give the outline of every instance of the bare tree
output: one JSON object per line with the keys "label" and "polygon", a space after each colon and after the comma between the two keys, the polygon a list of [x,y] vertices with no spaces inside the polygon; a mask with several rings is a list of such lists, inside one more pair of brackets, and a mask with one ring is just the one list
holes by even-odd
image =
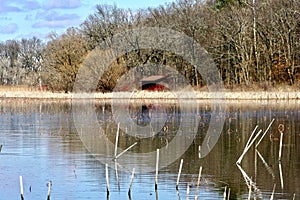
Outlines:
{"label": "bare tree", "polygon": [[74,28],[69,28],[65,34],[58,36],[52,35],[51,41],[47,44],[46,49],[44,67],[45,68],[44,75],[47,84],[54,90],[62,90],[66,92],[72,91],[74,82],[79,68],[88,51],[87,48],[87,44],[80,33]]}

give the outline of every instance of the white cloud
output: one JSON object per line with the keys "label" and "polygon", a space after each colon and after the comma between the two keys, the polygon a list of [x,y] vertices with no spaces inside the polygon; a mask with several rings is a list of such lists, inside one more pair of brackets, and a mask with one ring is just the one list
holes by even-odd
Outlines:
{"label": "white cloud", "polygon": [[58,12],[54,11],[46,11],[44,12],[38,12],[35,17],[36,20],[40,20],[43,19],[49,21],[61,20],[72,19],[76,19],[81,18],[76,14],[75,13],[69,14],[59,14]]}
{"label": "white cloud", "polygon": [[20,12],[26,10],[35,10],[41,8],[41,7],[38,1],[36,0],[1,0],[0,7],[0,13],[1,13]]}
{"label": "white cloud", "polygon": [[47,4],[46,2],[46,7],[44,8],[49,9],[66,9],[77,8],[81,6],[81,4],[80,0],[63,0],[65,1],[59,0],[48,0]]}
{"label": "white cloud", "polygon": [[40,3],[38,1],[30,0],[28,1],[23,1],[23,3],[24,9],[28,10],[26,9],[33,10],[40,9],[41,7]]}
{"label": "white cloud", "polygon": [[20,8],[15,6],[11,6],[7,4],[6,5],[4,1],[3,4],[1,1],[0,8],[0,13],[16,12],[20,12],[21,10]]}
{"label": "white cloud", "polygon": [[33,24],[32,27],[35,28],[60,28],[64,27],[64,28],[68,26],[72,26],[80,24],[80,16],[74,13],[68,14],[59,14],[58,12],[54,11],[47,11],[45,12],[38,12],[35,17],[36,20],[38,20],[38,22]]}
{"label": "white cloud", "polygon": [[35,28],[67,28],[71,26],[76,26],[81,22],[78,20],[61,20],[59,21],[41,21],[34,24],[33,25],[32,27]]}
{"label": "white cloud", "polygon": [[0,34],[11,34],[16,33],[18,29],[18,25],[15,23],[12,23],[8,24],[6,26],[0,27]]}

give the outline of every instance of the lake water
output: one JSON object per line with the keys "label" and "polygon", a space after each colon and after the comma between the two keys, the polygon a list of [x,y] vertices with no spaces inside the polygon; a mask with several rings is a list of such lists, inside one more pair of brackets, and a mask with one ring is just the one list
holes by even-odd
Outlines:
{"label": "lake water", "polygon": [[[126,105],[119,103],[112,105],[108,102],[97,102],[92,105],[94,116],[82,101],[75,111],[71,101],[6,100],[2,99],[0,103],[0,142],[3,146],[0,155],[0,200],[11,200],[20,199],[19,175],[23,177],[24,195],[26,199],[34,200],[47,199],[47,182],[52,181],[51,199],[77,200],[88,199],[129,199],[128,192],[132,169],[136,168],[132,188],[131,199],[157,199],[161,200],[178,199],[194,199],[200,166],[202,166],[202,173],[198,194],[200,199],[223,199],[225,187],[230,191],[230,199],[248,199],[249,191],[247,184],[251,182],[251,197],[257,199],[270,199],[275,184],[274,199],[300,199],[300,105],[299,101],[283,102],[229,102],[224,110],[201,101],[183,108],[175,102],[137,103]],[[263,133],[274,118],[274,122],[255,151],[254,144],[245,155],[239,167],[236,163],[243,151],[250,136],[257,124]],[[114,147],[118,124],[116,120],[120,123],[117,156],[132,145],[134,146],[114,161]],[[284,133],[281,162],[278,158],[280,138],[278,129],[279,124],[284,124]],[[158,189],[156,194],[155,187],[155,173],[157,149],[160,149],[158,180]],[[177,193],[175,187],[181,158],[183,161],[183,166]],[[110,194],[107,198],[105,165],[107,162],[110,187]],[[127,117],[121,117],[124,111],[128,111]],[[189,186],[189,193],[187,196],[187,186]],[[95,126],[93,116],[97,121]]]}

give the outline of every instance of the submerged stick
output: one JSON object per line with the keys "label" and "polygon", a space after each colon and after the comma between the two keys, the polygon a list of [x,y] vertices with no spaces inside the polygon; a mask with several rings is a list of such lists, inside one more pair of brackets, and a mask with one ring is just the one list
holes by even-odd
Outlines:
{"label": "submerged stick", "polygon": [[131,199],[131,192],[133,180],[134,178],[135,168],[133,168],[132,174],[130,182],[130,187],[129,188],[128,195]]}
{"label": "submerged stick", "polygon": [[275,119],[273,118],[271,122],[270,123],[262,136],[259,140],[255,147],[256,149],[260,143],[265,136],[268,131],[273,123]]}
{"label": "submerged stick", "polygon": [[48,191],[47,196],[47,200],[50,200],[51,190],[52,185],[52,181],[50,180],[48,184]]}
{"label": "submerged stick", "polygon": [[119,133],[119,129],[120,123],[118,123],[118,125],[116,135],[115,147],[114,156],[116,159],[117,153],[118,143]]}
{"label": "submerged stick", "polygon": [[22,176],[19,176],[20,188],[21,200],[24,200],[24,196],[23,183]]}
{"label": "submerged stick", "polygon": [[190,199],[189,198],[189,194],[190,190],[189,184],[187,184],[186,196],[186,200]]}
{"label": "submerged stick", "polygon": [[196,189],[195,200],[199,199],[198,198],[198,192],[200,183],[202,170],[202,166],[200,166],[199,171],[197,183]]}
{"label": "submerged stick", "polygon": [[159,159],[159,149],[157,149],[156,164],[156,168],[155,183],[155,190],[157,190],[158,180],[158,173]]}
{"label": "submerged stick", "polygon": [[178,198],[178,200],[181,200],[179,191],[177,189],[176,191]]}
{"label": "submerged stick", "polygon": [[116,179],[118,187],[118,191],[120,192],[120,183],[118,173],[118,164],[119,163],[115,162],[115,171]]}
{"label": "submerged stick", "polygon": [[178,190],[179,181],[182,169],[183,161],[183,159],[181,159],[179,170],[176,184],[176,190]]}
{"label": "submerged stick", "polygon": [[110,190],[109,182],[108,169],[108,164],[106,164],[106,182],[107,192],[107,196],[109,196]]}
{"label": "submerged stick", "polygon": [[273,179],[275,179],[275,175],[272,169],[267,163],[264,159],[263,157],[257,149],[255,150],[262,161],[267,170],[272,176]]}
{"label": "submerged stick", "polygon": [[125,153],[137,144],[137,142],[136,142],[130,146],[122,152],[115,157],[116,160],[118,158]]}

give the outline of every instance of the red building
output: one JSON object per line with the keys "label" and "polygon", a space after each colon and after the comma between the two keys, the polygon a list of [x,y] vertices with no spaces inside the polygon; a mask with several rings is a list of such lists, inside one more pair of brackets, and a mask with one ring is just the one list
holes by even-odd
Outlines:
{"label": "red building", "polygon": [[151,76],[144,78],[140,81],[142,86],[142,90],[155,91],[164,91],[168,89],[162,84],[159,84],[162,82],[166,80],[167,80],[168,76],[160,75],[153,75],[155,76]]}

